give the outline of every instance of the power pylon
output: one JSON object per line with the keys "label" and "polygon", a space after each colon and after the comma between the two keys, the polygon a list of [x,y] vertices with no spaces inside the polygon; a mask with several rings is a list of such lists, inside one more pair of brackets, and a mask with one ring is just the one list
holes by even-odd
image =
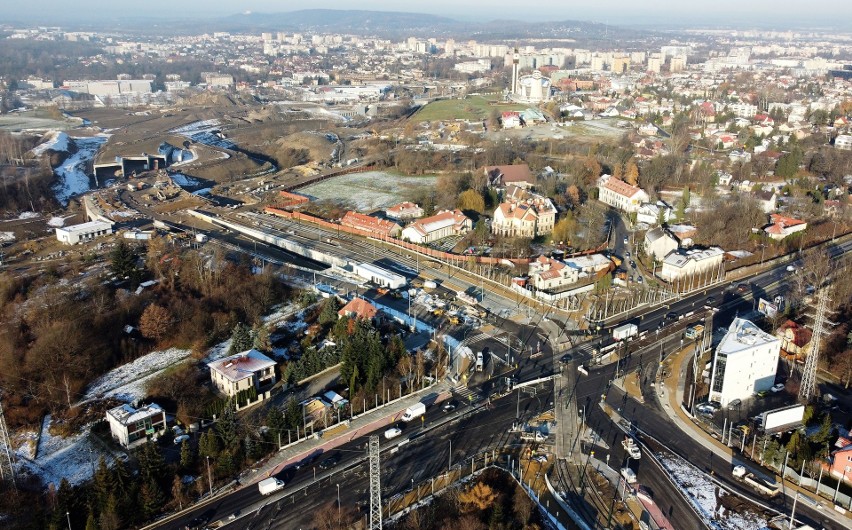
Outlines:
{"label": "power pylon", "polygon": [[826,291],[827,287],[822,287],[817,294],[818,301],[813,330],[813,334],[810,351],[805,362],[799,393],[799,398],[803,401],[807,402],[812,398],[816,388],[816,378],[818,367],[820,347],[824,330],[826,307],[828,301],[828,297]]}
{"label": "power pylon", "polygon": [[0,449],[0,478],[3,481],[10,481],[13,487],[16,488],[16,484],[13,461],[13,454],[11,450],[11,444],[2,405],[2,393],[0,393],[0,446],[3,446]]}
{"label": "power pylon", "polygon": [[379,438],[376,434],[369,437],[369,450],[368,448],[370,483],[369,481],[370,497],[370,511],[369,530],[382,530],[382,507],[380,477],[380,457]]}

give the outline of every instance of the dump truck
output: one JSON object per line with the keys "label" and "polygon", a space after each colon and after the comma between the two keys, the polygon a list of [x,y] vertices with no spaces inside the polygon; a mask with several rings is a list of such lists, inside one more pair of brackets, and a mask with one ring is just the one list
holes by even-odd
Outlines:
{"label": "dump truck", "polygon": [[263,480],[258,483],[258,489],[262,495],[269,495],[284,488],[285,484],[284,482],[278,479],[273,477],[274,478],[268,478]]}
{"label": "dump truck", "polygon": [[743,482],[751,487],[759,493],[771,498],[777,496],[780,492],[780,488],[778,484],[774,482],[770,482],[763,479],[750,472],[742,465],[736,465],[732,471],[732,475],[738,480]]}

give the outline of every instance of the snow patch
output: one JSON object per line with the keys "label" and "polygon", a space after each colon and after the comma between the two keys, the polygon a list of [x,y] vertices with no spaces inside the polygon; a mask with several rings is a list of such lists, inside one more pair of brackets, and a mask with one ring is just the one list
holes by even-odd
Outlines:
{"label": "snow patch", "polygon": [[158,351],[150,353],[124,365],[118,367],[105,374],[90,385],[84,397],[84,401],[102,397],[113,397],[128,403],[146,397],[146,384],[163,370],[188,358],[191,352],[185,349],[172,348],[164,351]]}
{"label": "snow patch", "polygon": [[726,510],[720,501],[723,496],[732,494],[710,481],[699,469],[680,458],[672,455],[662,454],[656,454],[657,458],[678,486],[686,495],[705,521],[713,528],[719,530],[760,530],[766,528],[768,524],[767,519],[754,512],[747,511],[740,513]]}
{"label": "snow patch", "polygon": [[235,144],[224,136],[219,129],[219,120],[212,119],[194,122],[173,130],[172,132],[186,137],[195,142],[215,147],[226,149],[231,149],[235,147]]}
{"label": "snow patch", "polygon": [[68,157],[60,166],[54,169],[59,181],[53,188],[57,199],[65,207],[72,196],[83,194],[90,189],[90,183],[89,176],[86,171],[88,165],[107,138],[102,135],[88,138],[72,138],[77,148],[77,152]]}
{"label": "snow patch", "polygon": [[48,140],[32,149],[31,152],[36,156],[40,156],[48,150],[59,152],[67,152],[69,148],[69,137],[65,132],[57,131],[51,131],[44,136],[49,139]]}
{"label": "snow patch", "polygon": [[174,184],[184,188],[189,187],[194,187],[199,185],[199,181],[196,179],[187,175],[180,173],[174,173],[170,175],[170,177]]}
{"label": "snow patch", "polygon": [[32,219],[40,217],[40,214],[32,211],[26,211],[21,213],[18,217],[19,220],[23,220]]}
{"label": "snow patch", "polygon": [[0,232],[0,243],[8,242],[12,242],[16,240],[15,236],[13,232],[3,231],[4,232]]}
{"label": "snow patch", "polygon": [[60,217],[53,217],[46,223],[51,227],[60,227],[64,226],[66,218]]}

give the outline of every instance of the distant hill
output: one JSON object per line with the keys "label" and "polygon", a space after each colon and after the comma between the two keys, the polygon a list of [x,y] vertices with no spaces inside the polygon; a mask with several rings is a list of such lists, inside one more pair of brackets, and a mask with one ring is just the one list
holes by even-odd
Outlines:
{"label": "distant hill", "polygon": [[310,9],[283,13],[249,13],[231,16],[212,22],[215,26],[228,31],[264,31],[344,33],[360,35],[374,35],[397,39],[409,36],[424,37],[436,37],[475,38],[479,40],[506,40],[528,38],[576,39],[586,41],[615,41],[640,37],[650,33],[642,31],[615,27],[597,23],[570,20],[562,21],[528,22],[508,20],[497,20],[481,23],[459,21],[450,18],[427,14],[417,13],[353,10]]}

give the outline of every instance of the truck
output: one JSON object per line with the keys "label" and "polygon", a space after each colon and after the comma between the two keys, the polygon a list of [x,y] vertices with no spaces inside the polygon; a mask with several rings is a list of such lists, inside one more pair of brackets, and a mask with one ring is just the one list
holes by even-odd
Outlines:
{"label": "truck", "polygon": [[637,481],[636,473],[628,467],[620,468],[620,473],[623,478],[627,484],[635,484]]}
{"label": "truck", "polygon": [[750,472],[742,465],[736,465],[732,471],[732,475],[738,480],[746,484],[758,492],[770,498],[777,496],[780,492],[780,488],[778,484],[774,482],[770,482],[761,478]]}
{"label": "truck", "polygon": [[434,281],[430,280],[427,280],[423,282],[423,288],[428,289],[436,289],[438,284]]}
{"label": "truck", "polygon": [[765,433],[770,433],[782,432],[797,427],[802,423],[805,408],[803,404],[798,404],[762,412],[758,417],[759,428]]}
{"label": "truck", "polygon": [[624,440],[622,441],[622,445],[625,450],[631,459],[638,460],[641,458],[641,450],[631,437],[625,436]]}
{"label": "truck", "polygon": [[401,418],[402,421],[409,422],[416,418],[424,415],[426,411],[426,406],[422,403],[417,403],[407,408],[403,414]]}
{"label": "truck", "polygon": [[695,339],[701,336],[704,330],[704,326],[700,324],[695,325],[690,327],[686,329],[685,336],[686,339]]}
{"label": "truck", "polygon": [[530,432],[522,432],[520,436],[522,441],[526,441],[539,443],[543,442],[547,439],[541,432],[537,431]]}
{"label": "truck", "polygon": [[638,334],[638,328],[636,324],[624,324],[613,329],[613,338],[618,341],[625,340]]}
{"label": "truck", "polygon": [[262,495],[269,495],[284,488],[285,484],[284,482],[276,478],[272,477],[263,480],[258,483],[258,489]]}

